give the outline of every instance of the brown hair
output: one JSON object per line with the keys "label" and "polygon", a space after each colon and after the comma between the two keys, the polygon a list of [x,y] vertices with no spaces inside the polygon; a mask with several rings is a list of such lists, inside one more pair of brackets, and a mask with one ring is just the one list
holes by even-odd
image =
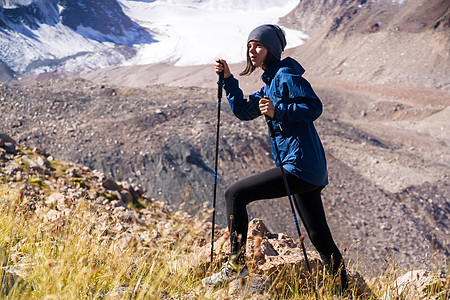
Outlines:
{"label": "brown hair", "polygon": [[[269,69],[277,63],[280,61],[271,53],[272,52],[267,51],[267,54],[261,68],[265,71]],[[246,54],[246,60],[247,62],[245,68],[239,75],[243,76],[244,75],[249,75],[254,71],[256,70],[256,67],[252,64],[249,53],[247,47]]]}

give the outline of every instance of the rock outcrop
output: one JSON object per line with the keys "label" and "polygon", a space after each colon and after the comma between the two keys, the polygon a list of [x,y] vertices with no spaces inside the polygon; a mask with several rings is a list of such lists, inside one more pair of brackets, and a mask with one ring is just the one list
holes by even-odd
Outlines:
{"label": "rock outcrop", "polygon": [[[230,283],[229,290],[230,294],[245,295],[251,295],[257,293],[264,293],[271,287],[275,285],[282,285],[289,281],[307,282],[311,279],[311,275],[308,270],[306,260],[301,248],[300,242],[282,233],[275,234],[270,232],[261,219],[253,219],[249,224],[248,239],[245,256],[246,258],[246,263],[251,275],[246,279],[238,279]],[[211,271],[210,250],[210,245],[206,245],[197,249],[182,259],[190,265],[193,270],[202,274],[206,270]],[[214,252],[214,265],[218,266],[227,260],[230,248],[229,236],[228,232],[224,230],[217,231],[219,238],[215,241]],[[371,294],[370,288],[359,273],[352,271],[348,273],[351,289],[355,291],[359,296]],[[316,274],[321,274],[326,271],[316,251],[307,251],[308,262],[311,268],[314,278],[324,278]]]}
{"label": "rock outcrop", "polygon": [[444,276],[440,277],[437,275],[425,270],[413,270],[404,274],[394,281],[385,293],[381,299],[385,300],[392,299],[426,299],[431,294],[435,294],[434,299],[449,299],[450,295],[450,283]]}

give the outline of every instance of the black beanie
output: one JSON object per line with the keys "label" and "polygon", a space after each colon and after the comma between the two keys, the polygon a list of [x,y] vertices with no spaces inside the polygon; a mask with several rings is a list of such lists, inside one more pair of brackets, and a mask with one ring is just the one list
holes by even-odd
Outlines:
{"label": "black beanie", "polygon": [[283,52],[286,45],[286,41],[284,33],[278,25],[266,24],[260,26],[256,28],[250,33],[248,37],[247,44],[251,41],[256,41],[262,43],[268,50],[272,55],[279,60],[281,59],[281,53]]}

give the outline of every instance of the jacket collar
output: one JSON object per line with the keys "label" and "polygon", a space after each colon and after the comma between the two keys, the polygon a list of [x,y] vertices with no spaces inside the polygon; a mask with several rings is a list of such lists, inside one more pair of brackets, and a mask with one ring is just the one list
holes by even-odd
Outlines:
{"label": "jacket collar", "polygon": [[261,75],[261,79],[265,84],[269,85],[276,74],[280,68],[284,67],[288,67],[293,69],[300,75],[302,75],[305,71],[304,69],[297,61],[290,57],[286,57],[286,58],[280,61],[273,66],[268,70],[267,70]]}
{"label": "jacket collar", "polygon": [[280,61],[277,63],[269,69],[264,72],[261,76],[261,80],[267,85],[269,85],[272,80],[279,69],[282,62],[283,61]]}

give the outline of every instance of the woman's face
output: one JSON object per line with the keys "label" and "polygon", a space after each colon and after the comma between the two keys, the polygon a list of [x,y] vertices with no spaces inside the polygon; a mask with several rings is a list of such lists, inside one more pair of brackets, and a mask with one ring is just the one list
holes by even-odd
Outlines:
{"label": "woman's face", "polygon": [[261,67],[263,64],[267,55],[268,50],[260,42],[254,41],[250,41],[248,44],[248,54],[253,66],[256,67]]}

